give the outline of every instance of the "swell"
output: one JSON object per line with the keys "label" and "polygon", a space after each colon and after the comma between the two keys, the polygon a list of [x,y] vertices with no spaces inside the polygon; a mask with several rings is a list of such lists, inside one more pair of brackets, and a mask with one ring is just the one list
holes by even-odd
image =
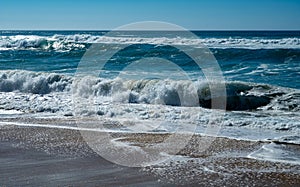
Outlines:
{"label": "swell", "polygon": [[255,49],[251,50],[247,49],[212,49],[212,51],[216,58],[220,61],[230,62],[231,61],[240,61],[238,62],[251,61],[262,62],[266,61],[269,63],[286,63],[290,61],[300,61],[300,49]]}

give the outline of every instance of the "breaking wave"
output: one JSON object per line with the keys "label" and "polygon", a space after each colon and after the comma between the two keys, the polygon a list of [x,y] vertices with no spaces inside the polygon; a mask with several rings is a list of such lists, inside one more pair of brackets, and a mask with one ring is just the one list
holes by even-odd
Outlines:
{"label": "breaking wave", "polygon": [[111,44],[109,43],[120,44],[154,44],[161,45],[159,44],[172,45],[204,45],[210,48],[231,48],[254,49],[300,49],[300,38],[282,38],[278,39],[266,38],[231,38],[233,37],[225,38],[203,38],[195,39],[179,37],[167,38],[169,37],[137,37],[121,36],[113,37],[85,34],[63,35],[59,35],[57,34],[52,36],[24,35],[4,36],[0,36],[0,50],[47,50],[68,51],[73,50],[84,49],[90,45],[88,44],[96,43]]}
{"label": "breaking wave", "polygon": [[40,94],[47,94],[51,92],[56,92],[61,91],[68,90],[72,82],[71,78],[58,74],[53,73],[49,73],[22,71],[0,71],[0,91],[3,92],[7,92],[18,91],[27,93]]}
{"label": "breaking wave", "polygon": [[[53,73],[47,73],[23,71],[0,71],[0,92],[18,92],[36,94],[47,94],[55,92],[62,92],[71,93],[79,97],[85,98],[102,99],[109,98],[110,101],[121,103],[132,103],[155,104],[175,106],[200,106],[206,108],[211,108],[211,100],[218,97],[222,99],[223,95],[215,95],[212,99],[209,86],[206,81],[198,81],[194,82],[186,80],[125,80],[120,78],[110,79],[106,79],[88,76],[80,78]],[[265,110],[300,111],[300,94],[297,90],[272,86],[270,85],[239,82],[226,82],[227,110],[251,110],[259,108]],[[217,82],[212,86],[218,86]]]}

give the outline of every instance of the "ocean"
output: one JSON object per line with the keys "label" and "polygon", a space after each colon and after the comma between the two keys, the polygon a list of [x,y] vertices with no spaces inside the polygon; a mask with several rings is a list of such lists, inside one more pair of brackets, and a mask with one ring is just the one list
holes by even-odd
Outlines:
{"label": "ocean", "polygon": [[[199,39],[185,37],[179,34],[167,32],[144,32],[139,34],[122,32],[113,37],[105,36],[109,31],[0,31],[0,118],[4,121],[10,118],[24,119],[29,118],[70,118],[96,116],[126,124],[130,123],[147,124],[141,127],[132,128],[128,126],[110,125],[111,130],[128,132],[133,131],[153,132],[173,132],[176,128],[176,123],[194,126],[193,133],[204,134],[212,113],[221,111],[217,109],[210,109],[210,102],[212,98],[205,75],[193,61],[171,46],[187,46],[204,45],[209,49],[217,61],[223,75],[226,87],[227,108],[222,117],[216,136],[255,141],[275,141],[285,143],[300,144],[300,31],[192,31]],[[95,76],[93,72],[94,67],[87,67],[91,75],[77,78],[78,66],[87,50],[95,43],[99,44],[104,51],[109,44],[128,45],[132,46],[120,52],[112,57],[102,70],[100,74]],[[267,149],[273,149],[272,157],[266,152],[252,153],[250,158],[267,159],[295,163],[300,163],[299,153],[292,152],[284,157],[280,156],[283,150],[274,146]],[[181,71],[166,64],[157,59],[149,61],[149,50],[152,57],[163,58],[180,67]],[[91,101],[88,105],[74,105],[74,96]],[[197,93],[196,103],[185,98],[190,98],[194,89]],[[26,120],[18,120],[19,125],[26,124]],[[138,61],[135,66],[130,66],[132,61]],[[157,126],[157,121],[165,121]],[[178,96],[179,91],[185,100]],[[167,44],[166,48],[161,44]]]}

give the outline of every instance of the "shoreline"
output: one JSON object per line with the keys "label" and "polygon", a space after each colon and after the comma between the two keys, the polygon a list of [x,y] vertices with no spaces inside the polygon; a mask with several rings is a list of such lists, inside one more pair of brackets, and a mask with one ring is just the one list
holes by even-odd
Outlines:
{"label": "shoreline", "polygon": [[[92,186],[103,184],[110,186],[119,185],[130,186],[139,185],[162,186],[175,184],[180,185],[200,185],[215,186],[219,185],[234,186],[238,185],[281,186],[296,186],[300,184],[300,165],[280,162],[274,162],[249,158],[248,155],[254,151],[259,150],[262,146],[271,144],[269,142],[237,140],[221,137],[217,137],[210,147],[202,153],[197,147],[201,136],[194,135],[187,146],[169,160],[165,162],[141,168],[131,168],[117,165],[109,162],[97,155],[86,143],[77,129],[70,129],[39,127],[24,127],[12,125],[0,125],[0,140],[1,162],[0,167],[1,173],[0,178],[16,178],[22,171],[26,171],[27,166],[19,163],[26,163],[26,157],[30,157],[31,164],[32,168],[31,173],[26,174],[18,180],[0,181],[0,185],[20,185],[30,181],[32,185],[42,184],[40,178],[41,176],[50,180],[49,173],[45,172],[50,165],[52,173],[50,174],[55,182],[56,186],[65,185],[76,185],[79,179]],[[163,134],[115,133],[111,132],[118,141],[137,146],[142,147],[148,144],[152,144],[165,137]],[[58,158],[64,160],[60,162],[66,167],[51,166]],[[290,145],[293,149],[300,150],[300,145]],[[43,158],[47,164],[42,164],[38,161]],[[119,168],[122,172],[114,170],[112,168]],[[10,168],[10,173],[4,172]],[[99,165],[92,164],[99,161]],[[11,159],[15,161],[6,162]],[[92,172],[82,172],[88,170]],[[105,172],[110,173],[105,176]],[[107,179],[111,179],[108,183]]]}

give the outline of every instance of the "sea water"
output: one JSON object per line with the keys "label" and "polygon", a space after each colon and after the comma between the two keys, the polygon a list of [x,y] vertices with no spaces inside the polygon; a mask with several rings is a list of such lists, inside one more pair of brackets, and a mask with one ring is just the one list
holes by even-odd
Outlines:
{"label": "sea water", "polygon": [[[209,120],[210,112],[220,112],[215,109],[210,109],[209,102],[211,98],[209,85],[200,69],[189,59],[171,47],[160,47],[164,45],[170,46],[175,45],[189,46],[204,45],[208,47],[218,62],[226,82],[227,104],[227,109],[222,120],[219,136],[227,136],[236,138],[258,140],[267,139],[300,144],[300,135],[300,32],[296,31],[193,31],[199,38],[190,38],[166,32],[144,32],[137,35],[121,32],[114,37],[106,36],[107,31],[0,31],[0,118],[32,116],[37,117],[59,117],[96,116],[106,119],[131,121],[144,125],[137,130],[152,132],[172,132],[175,123],[196,124],[195,133],[203,133]],[[94,67],[91,67],[91,76],[84,76],[79,79],[74,77],[79,63],[85,53],[93,43],[104,45],[114,44],[135,46],[122,52],[110,59],[99,75],[95,76],[92,72]],[[178,72],[163,63],[147,61],[150,48],[154,57],[163,58],[167,57],[173,63],[181,67],[185,74]],[[74,96],[88,100],[92,100],[92,105],[74,108]],[[124,66],[128,66],[134,59],[143,60],[138,72],[133,68],[124,70]],[[194,97],[191,93],[196,90],[198,101],[178,98],[178,91],[186,98]],[[157,127],[154,122],[158,120],[167,122]]]}

